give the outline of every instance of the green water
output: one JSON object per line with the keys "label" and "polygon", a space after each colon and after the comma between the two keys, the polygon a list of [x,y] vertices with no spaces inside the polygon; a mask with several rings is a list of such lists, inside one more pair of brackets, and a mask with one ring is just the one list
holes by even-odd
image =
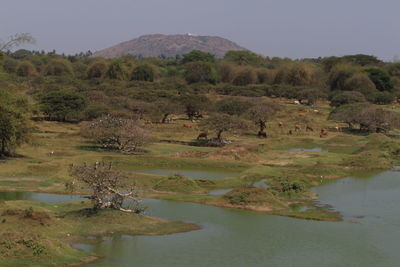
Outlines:
{"label": "green water", "polygon": [[51,194],[43,193],[20,192],[0,192],[0,201],[15,200],[27,200],[41,202],[45,202],[53,204],[79,200],[88,200],[80,196],[72,195]]}
{"label": "green water", "polygon": [[368,179],[345,178],[313,190],[320,195],[319,203],[331,205],[343,214],[345,222],[327,222],[309,221],[276,216],[271,216],[255,212],[234,210],[188,203],[171,202],[158,200],[146,200],[145,204],[149,206],[148,215],[196,223],[201,226],[202,230],[163,236],[116,236],[94,245],[77,245],[75,246],[105,257],[87,266],[188,266],[317,266],[399,266],[400,260],[400,207],[400,172],[386,172]]}
{"label": "green water", "polygon": [[180,174],[186,177],[196,179],[219,179],[232,177],[236,177],[240,173],[219,171],[220,172],[214,171],[190,170],[188,169],[140,169],[134,171],[140,173],[153,174],[166,176],[174,174]]}

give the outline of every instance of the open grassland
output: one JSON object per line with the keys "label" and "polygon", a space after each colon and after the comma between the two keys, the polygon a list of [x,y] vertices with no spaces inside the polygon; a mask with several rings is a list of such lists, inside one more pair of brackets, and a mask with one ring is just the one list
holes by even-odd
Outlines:
{"label": "open grassland", "polygon": [[[154,124],[150,126],[154,142],[135,154],[125,154],[103,149],[96,144],[79,136],[79,125],[43,121],[35,123],[36,129],[32,143],[23,147],[18,151],[21,156],[3,161],[0,166],[0,190],[32,191],[65,193],[65,183],[70,180],[67,167],[72,164],[92,163],[96,161],[113,161],[116,167],[129,173],[129,180],[136,180],[143,191],[143,196],[180,201],[189,201],[219,206],[245,208],[288,215],[289,205],[296,203],[301,203],[317,198],[306,190],[337,178],[353,175],[366,170],[371,171],[388,169],[397,159],[398,142],[396,132],[392,132],[393,139],[380,134],[362,135],[357,132],[335,131],[335,123],[326,119],[330,110],[328,103],[321,103],[316,107],[292,104],[282,100],[283,108],[273,121],[268,122],[267,129],[268,139],[258,138],[255,134],[257,130],[251,130],[240,136],[234,136],[224,133],[225,137],[234,142],[223,147],[204,147],[196,145],[196,138],[199,132],[197,122],[191,122],[182,117],[177,117],[174,121],[164,124]],[[140,174],[137,169],[186,169],[204,171],[230,171],[240,173],[235,177],[220,179],[184,179],[166,180],[165,176],[150,174]],[[240,196],[240,189],[267,178],[269,188],[260,203],[246,202],[253,193],[243,192]],[[225,196],[211,196],[206,193],[212,190],[237,188],[239,195],[233,198]],[[283,182],[290,183],[302,183],[304,190],[279,190]],[[308,211],[303,217],[318,219],[317,212]],[[320,128],[328,129],[329,133],[327,137],[320,138],[319,133]],[[301,125],[301,131],[294,131],[295,124]],[[305,131],[306,125],[311,126],[315,131]],[[296,149],[318,149],[314,151],[291,150]],[[182,127],[183,123],[190,124],[191,128]],[[287,134],[289,130],[294,130],[292,135]],[[282,122],[283,127],[278,127],[278,122]]]}

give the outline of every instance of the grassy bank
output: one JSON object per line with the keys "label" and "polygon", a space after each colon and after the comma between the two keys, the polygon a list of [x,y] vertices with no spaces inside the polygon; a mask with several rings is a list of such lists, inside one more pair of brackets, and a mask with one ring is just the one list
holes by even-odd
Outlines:
{"label": "grassy bank", "polygon": [[9,201],[0,203],[0,266],[55,266],[76,264],[95,259],[97,255],[91,255],[73,248],[69,245],[78,242],[85,242],[84,236],[98,236],[122,234],[135,235],[160,235],[188,231],[198,229],[195,225],[149,217],[135,214],[106,210],[94,214],[88,209],[90,205],[89,201],[81,202],[74,202],[54,205],[25,201]]}

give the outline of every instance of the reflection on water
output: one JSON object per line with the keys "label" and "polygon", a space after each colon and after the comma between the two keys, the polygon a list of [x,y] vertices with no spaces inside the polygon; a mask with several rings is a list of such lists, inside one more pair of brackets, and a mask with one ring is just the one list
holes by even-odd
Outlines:
{"label": "reflection on water", "polygon": [[189,178],[200,179],[219,179],[224,178],[233,177],[238,175],[238,173],[230,172],[226,172],[204,171],[188,170],[176,169],[139,169],[141,170],[136,170],[136,172],[150,174],[162,175],[165,176],[175,174],[180,174],[184,176]]}

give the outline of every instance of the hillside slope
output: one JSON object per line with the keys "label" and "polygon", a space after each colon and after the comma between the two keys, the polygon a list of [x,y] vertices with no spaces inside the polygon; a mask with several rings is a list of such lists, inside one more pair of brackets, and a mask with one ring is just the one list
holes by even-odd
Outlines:
{"label": "hillside slope", "polygon": [[145,35],[135,39],[125,42],[116,45],[96,52],[92,55],[95,57],[101,57],[110,58],[119,57],[127,54],[146,57],[156,57],[162,55],[169,57],[172,57],[190,52],[193,50],[199,50],[211,53],[221,58],[228,50],[246,50],[246,49],[229,40],[220,37],[212,36],[199,36],[190,34],[178,35],[172,35],[155,34],[151,35]]}

